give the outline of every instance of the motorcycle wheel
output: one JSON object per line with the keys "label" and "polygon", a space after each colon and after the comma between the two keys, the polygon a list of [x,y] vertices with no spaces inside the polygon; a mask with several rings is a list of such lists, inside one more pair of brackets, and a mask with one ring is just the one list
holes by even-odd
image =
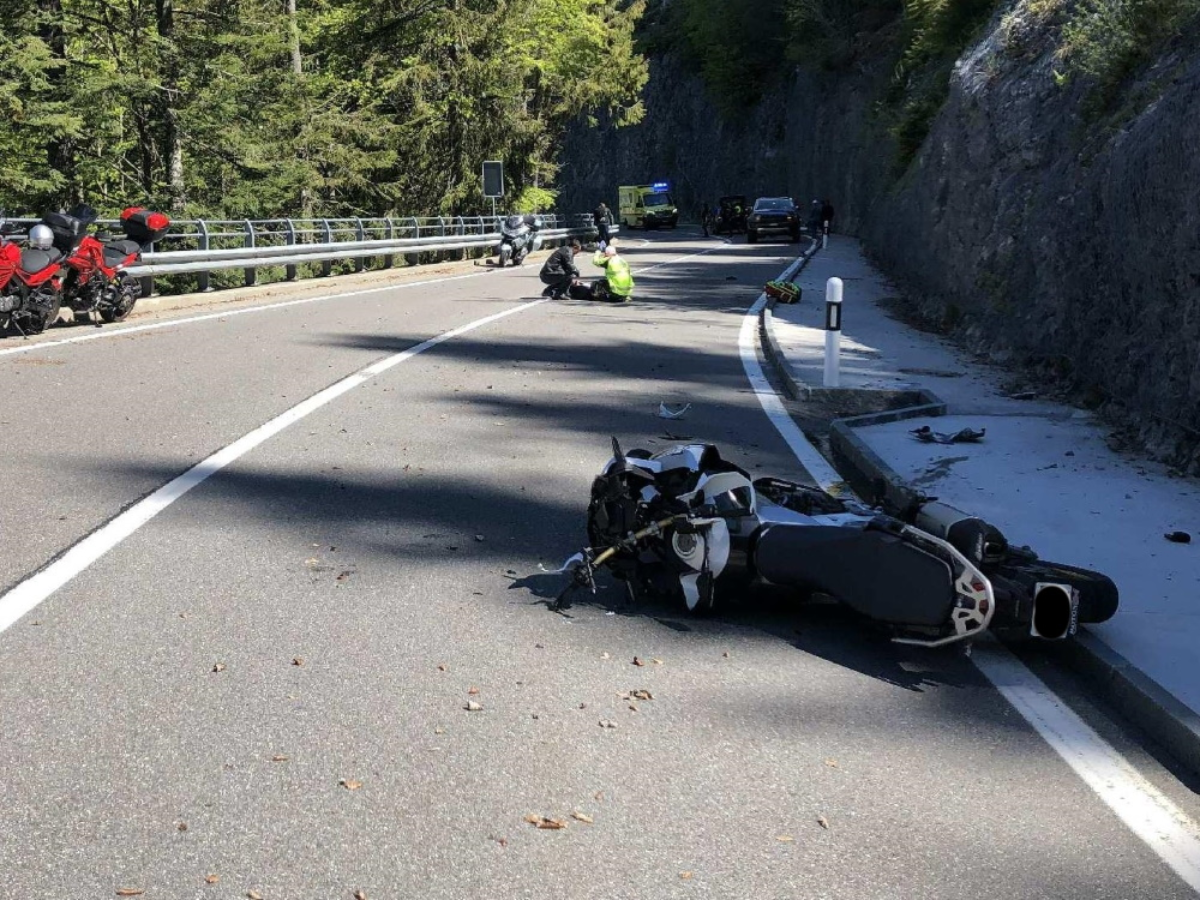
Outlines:
{"label": "motorcycle wheel", "polygon": [[124,321],[132,311],[136,303],[137,298],[130,295],[128,291],[123,288],[117,303],[111,306],[105,306],[100,309],[100,315],[104,322],[109,323]]}

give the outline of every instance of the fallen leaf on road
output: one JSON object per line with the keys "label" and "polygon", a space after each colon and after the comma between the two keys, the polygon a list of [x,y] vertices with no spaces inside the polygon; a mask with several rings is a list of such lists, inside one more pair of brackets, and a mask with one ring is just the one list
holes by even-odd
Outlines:
{"label": "fallen leaf on road", "polygon": [[479,690],[476,686],[471,686],[468,690],[468,695],[474,696],[479,694]]}
{"label": "fallen leaf on road", "polygon": [[277,754],[271,757],[271,762],[279,762],[288,761],[289,757],[287,755]]}
{"label": "fallen leaf on road", "polygon": [[292,665],[299,667],[304,665],[304,659],[301,657],[294,657],[292,661]]}
{"label": "fallen leaf on road", "polygon": [[247,895],[248,900],[263,900],[262,895],[258,892],[254,890],[247,891]]}
{"label": "fallen leaf on road", "polygon": [[336,578],[337,581],[343,581],[350,577],[352,573],[350,570],[343,570]]}
{"label": "fallen leaf on road", "polygon": [[130,888],[121,888],[116,890],[116,895],[123,897],[139,896],[145,893],[144,889]]}
{"label": "fallen leaf on road", "polygon": [[824,760],[826,766],[838,769],[839,765],[836,759],[830,758]]}
{"label": "fallen leaf on road", "polygon": [[604,791],[597,791],[594,795],[594,799],[599,802],[603,802],[604,798]]}
{"label": "fallen leaf on road", "polygon": [[725,658],[730,658],[730,654],[728,651],[724,651],[722,655],[724,659]]}
{"label": "fallen leaf on road", "polygon": [[615,729],[618,727],[617,723],[611,720],[606,719],[598,721],[599,726],[603,728]]}
{"label": "fallen leaf on road", "polygon": [[357,780],[349,779],[343,779],[339,781],[339,785],[342,786],[348,790],[353,791],[357,790],[362,787],[362,782]]}
{"label": "fallen leaf on road", "polygon": [[828,822],[824,816],[819,816],[816,821],[822,828],[828,830],[830,826]]}
{"label": "fallen leaf on road", "polygon": [[777,841],[784,842],[794,842],[795,838],[791,835],[778,835],[776,838]]}
{"label": "fallen leaf on road", "polygon": [[444,664],[440,664],[437,666],[437,670],[441,672],[445,672],[448,671],[448,667]]}
{"label": "fallen leaf on road", "polygon": [[632,711],[636,712],[638,711],[638,707],[634,704],[629,704],[628,708]]}
{"label": "fallen leaf on road", "polygon": [[212,669],[212,672],[217,673],[224,671],[226,669],[226,665],[223,663],[215,663]]}
{"label": "fallen leaf on road", "polygon": [[481,704],[475,701],[468,701],[464,708],[467,711],[481,711],[483,708]]}
{"label": "fallen leaf on road", "polygon": [[578,707],[580,709],[585,709],[588,707],[587,706],[586,702],[581,702]]}
{"label": "fallen leaf on road", "polygon": [[633,699],[644,700],[654,700],[650,690],[640,689],[631,692],[631,696]]}
{"label": "fallen leaf on road", "polygon": [[606,660],[610,658],[610,654],[607,652],[602,652],[600,656],[601,659]]}
{"label": "fallen leaf on road", "polygon": [[180,822],[177,827],[178,831],[182,832],[186,832],[188,830],[188,826],[186,822]]}
{"label": "fallen leaf on road", "polygon": [[365,892],[360,889],[355,891],[353,895],[354,900],[367,900],[367,896]]}
{"label": "fallen leaf on road", "polygon": [[679,873],[679,877],[683,880],[689,880],[693,878],[693,872],[689,871],[684,871]]}
{"label": "fallen leaf on road", "polygon": [[183,612],[179,614],[179,618],[183,619],[187,619],[189,617],[189,613]]}
{"label": "fallen leaf on road", "polygon": [[543,817],[535,823],[538,829],[557,830],[564,829],[568,826],[564,820]]}
{"label": "fallen leaf on road", "polygon": [[592,816],[575,810],[572,814],[572,818],[587,824],[593,824],[594,820]]}
{"label": "fallen leaf on road", "polygon": [[646,665],[639,658],[635,656],[632,661],[632,665],[640,667]]}
{"label": "fallen leaf on road", "polygon": [[311,557],[305,560],[305,564],[310,566],[318,564],[318,559]]}
{"label": "fallen leaf on road", "polygon": [[507,846],[508,842],[507,837],[494,837],[489,838],[499,844],[502,848]]}
{"label": "fallen leaf on road", "polygon": [[209,884],[214,884],[219,882],[219,876],[215,874],[210,874],[205,877],[205,882]]}
{"label": "fallen leaf on road", "polygon": [[658,658],[653,658],[651,662],[655,665],[661,665],[663,664],[663,660]]}

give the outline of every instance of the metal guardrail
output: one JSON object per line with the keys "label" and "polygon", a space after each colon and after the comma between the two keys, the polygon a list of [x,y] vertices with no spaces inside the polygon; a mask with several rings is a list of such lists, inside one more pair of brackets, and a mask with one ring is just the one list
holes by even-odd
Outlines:
{"label": "metal guardrail", "polygon": [[[143,294],[153,293],[153,277],[177,274],[197,274],[198,290],[210,290],[210,272],[243,268],[245,286],[255,285],[259,268],[284,266],[286,280],[297,279],[299,264],[321,263],[321,275],[330,275],[335,261],[354,260],[354,272],[363,272],[367,258],[380,257],[384,268],[392,267],[395,255],[404,255],[414,262],[421,253],[452,253],[465,257],[467,251],[495,247],[499,242],[503,216],[410,217],[300,220],[296,219],[251,220],[177,220],[159,242],[144,253],[141,263],[126,270],[132,275],[143,279]],[[596,233],[590,213],[566,215],[544,214],[546,226],[541,232],[546,243]],[[7,220],[25,233],[40,219],[11,219]],[[120,220],[97,220],[96,226],[119,233]]]}

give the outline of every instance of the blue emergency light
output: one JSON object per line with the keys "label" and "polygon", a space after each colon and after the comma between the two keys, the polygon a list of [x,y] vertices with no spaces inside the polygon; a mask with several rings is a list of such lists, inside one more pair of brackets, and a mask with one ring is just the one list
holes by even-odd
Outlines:
{"label": "blue emergency light", "polygon": [[654,183],[651,188],[656,191],[665,191],[669,189],[668,183],[664,182]]}

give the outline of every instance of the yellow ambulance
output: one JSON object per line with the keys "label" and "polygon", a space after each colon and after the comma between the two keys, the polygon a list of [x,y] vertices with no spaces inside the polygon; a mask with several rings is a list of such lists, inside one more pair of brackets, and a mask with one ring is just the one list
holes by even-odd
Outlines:
{"label": "yellow ambulance", "polygon": [[674,228],[678,220],[678,210],[672,201],[667,183],[660,182],[647,185],[619,186],[619,224],[624,227],[652,229],[661,227]]}

